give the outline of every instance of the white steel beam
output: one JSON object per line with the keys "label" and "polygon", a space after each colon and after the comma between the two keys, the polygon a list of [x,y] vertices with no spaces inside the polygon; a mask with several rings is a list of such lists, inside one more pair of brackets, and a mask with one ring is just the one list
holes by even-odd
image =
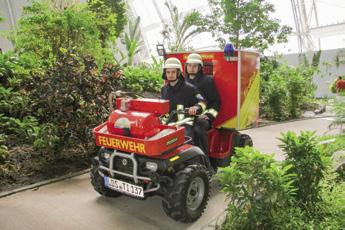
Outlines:
{"label": "white steel beam", "polygon": [[345,35],[345,22],[340,23],[334,24],[322,26],[311,28],[310,27],[310,32],[314,37],[319,38],[327,37],[332,36],[341,35]]}

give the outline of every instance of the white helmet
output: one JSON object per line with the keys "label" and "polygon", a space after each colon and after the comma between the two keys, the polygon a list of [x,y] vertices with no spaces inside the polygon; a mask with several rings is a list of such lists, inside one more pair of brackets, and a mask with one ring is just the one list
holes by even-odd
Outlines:
{"label": "white helmet", "polygon": [[179,59],[172,57],[173,58],[169,58],[165,61],[164,66],[163,68],[166,69],[174,68],[180,70],[182,73],[182,66],[180,61],[179,60]]}
{"label": "white helmet", "polygon": [[193,53],[189,55],[186,62],[188,64],[201,64],[199,65],[203,66],[203,63],[201,55],[200,55],[196,53]]}

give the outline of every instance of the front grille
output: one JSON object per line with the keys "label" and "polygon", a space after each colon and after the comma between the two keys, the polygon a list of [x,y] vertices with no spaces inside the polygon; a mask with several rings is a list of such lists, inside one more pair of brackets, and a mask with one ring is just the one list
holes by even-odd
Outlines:
{"label": "front grille", "polygon": [[131,159],[127,158],[120,157],[116,156],[115,158],[114,156],[113,169],[114,170],[122,172],[133,175],[133,161]]}

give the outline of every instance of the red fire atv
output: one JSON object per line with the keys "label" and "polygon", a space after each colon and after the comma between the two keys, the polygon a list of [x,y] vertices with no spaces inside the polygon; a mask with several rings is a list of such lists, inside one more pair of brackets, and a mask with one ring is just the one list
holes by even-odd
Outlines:
{"label": "red fire atv", "polygon": [[[200,52],[204,62],[204,73],[213,76],[221,98],[221,108],[213,127],[209,132],[209,153],[203,153],[199,147],[189,144],[190,139],[184,135],[185,128],[181,126],[192,118],[182,118],[174,123],[163,124],[160,118],[169,112],[169,101],[153,99],[116,98],[116,110],[112,109],[113,103],[110,101],[112,111],[107,122],[100,125],[93,130],[97,145],[102,146],[98,156],[92,160],[91,182],[95,190],[104,196],[117,197],[123,194],[137,198],[144,199],[149,196],[158,195],[162,197],[162,205],[166,214],[177,221],[186,222],[192,222],[199,218],[204,210],[208,201],[209,193],[209,180],[214,168],[230,165],[230,158],[234,153],[234,148],[239,146],[252,145],[250,137],[239,133],[238,130],[255,124],[258,116],[259,82],[258,68],[259,57],[257,53],[244,51],[231,53],[215,52]],[[175,53],[166,55],[166,57],[177,57],[184,64],[189,53]],[[183,114],[183,110],[176,113]]]}

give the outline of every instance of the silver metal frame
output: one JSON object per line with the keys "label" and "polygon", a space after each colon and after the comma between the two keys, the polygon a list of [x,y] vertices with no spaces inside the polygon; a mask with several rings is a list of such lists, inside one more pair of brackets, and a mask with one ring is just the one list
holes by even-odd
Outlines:
{"label": "silver metal frame", "polygon": [[237,63],[238,61],[237,78],[237,130],[240,130],[240,118],[241,100],[241,51],[242,50],[238,49],[238,58]]}
{"label": "silver metal frame", "polygon": [[[136,154],[132,153],[130,155],[123,153],[119,152],[115,150],[111,155],[109,159],[109,168],[106,167],[101,165],[99,168],[108,172],[109,172],[112,177],[116,174],[128,177],[133,178],[134,182],[137,184],[139,180],[145,180],[152,181],[150,177],[146,177],[138,176],[138,164],[136,158],[135,160],[135,155]],[[114,158],[116,157],[121,157],[126,158],[132,161],[133,163],[133,173],[131,174],[125,173],[120,171],[114,170],[113,166]],[[144,190],[144,194],[145,193],[156,191],[160,188],[160,184],[158,184],[158,186],[154,188],[149,188],[151,189]],[[102,172],[98,171],[101,176],[103,177],[105,176]]]}

